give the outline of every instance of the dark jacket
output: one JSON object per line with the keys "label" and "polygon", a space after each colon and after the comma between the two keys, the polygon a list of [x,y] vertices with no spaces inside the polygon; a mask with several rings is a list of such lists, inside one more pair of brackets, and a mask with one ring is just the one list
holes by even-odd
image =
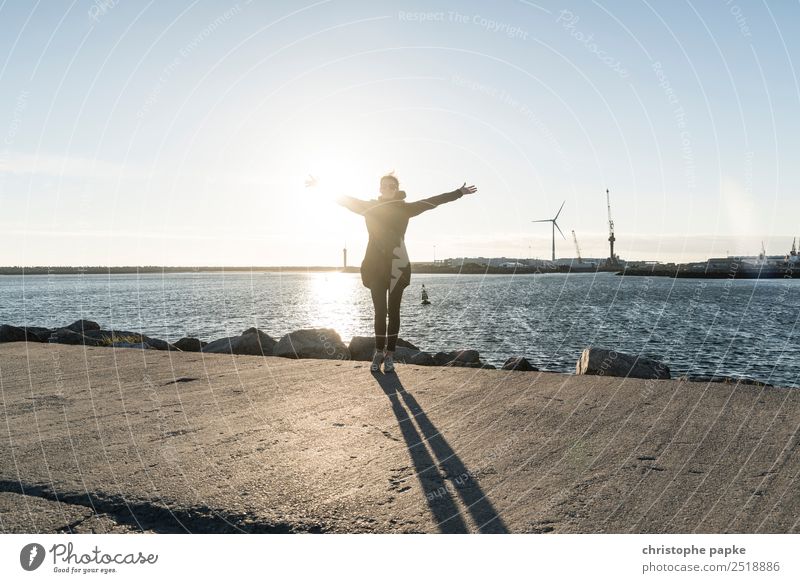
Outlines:
{"label": "dark jacket", "polygon": [[366,253],[361,265],[361,276],[363,284],[366,288],[392,291],[399,285],[402,289],[410,284],[411,268],[405,246],[404,237],[409,219],[446,202],[451,202],[463,196],[460,189],[414,202],[408,203],[403,200],[384,200],[380,198],[366,201],[347,196],[340,197],[337,202],[352,211],[365,217],[369,238]]}

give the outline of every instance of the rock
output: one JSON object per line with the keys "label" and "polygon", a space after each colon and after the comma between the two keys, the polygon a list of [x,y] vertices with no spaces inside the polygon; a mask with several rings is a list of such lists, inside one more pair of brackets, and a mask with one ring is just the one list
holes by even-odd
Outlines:
{"label": "rock", "polygon": [[60,328],[53,331],[48,341],[51,342],[72,345],[78,345],[101,346],[108,345],[101,339],[92,337],[88,337],[80,333],[67,328]]}
{"label": "rock", "polygon": [[234,354],[238,344],[240,336],[232,336],[215,340],[210,342],[205,346],[201,348],[201,352],[209,353]]}
{"label": "rock", "polygon": [[82,334],[84,334],[89,331],[93,331],[101,329],[100,325],[96,322],[87,320],[79,320],[74,322],[68,326],[64,327],[65,329]]}
{"label": "rock", "polygon": [[87,320],[78,320],[65,327],[56,329],[52,331],[48,340],[50,342],[75,345],[83,344],[93,346],[98,346],[107,345],[101,337],[97,336],[97,332],[100,332],[100,326],[95,322]]}
{"label": "rock", "polygon": [[[90,330],[83,334],[84,337],[94,340],[106,342],[109,344],[113,342],[112,338],[117,338],[122,336],[129,337],[134,337],[138,338],[140,334],[125,331],[107,330]],[[55,331],[58,332],[70,330],[67,328],[62,328]]]}
{"label": "rock", "polygon": [[442,366],[463,366],[471,364],[481,365],[478,351],[474,350],[455,350],[457,351],[445,352],[439,352],[434,355],[435,364]]}
{"label": "rock", "polygon": [[436,364],[433,355],[428,352],[421,351],[398,345],[395,350],[393,358],[395,362],[399,362],[424,366],[432,366]]}
{"label": "rock", "polygon": [[442,366],[452,367],[473,368],[497,368],[492,365],[486,363],[480,362],[465,362],[455,360],[448,362]]}
{"label": "rock", "polygon": [[772,387],[775,385],[747,377],[738,377],[715,375],[683,375],[677,379],[692,382],[704,382],[709,383],[713,382],[717,383],[736,384],[751,385],[768,387]]}
{"label": "rock", "polygon": [[[433,357],[430,353],[421,351],[411,343],[398,337],[394,354],[394,360],[397,362],[427,366],[435,364]],[[351,340],[348,347],[351,359],[356,360],[367,361],[371,360],[375,347],[375,336],[354,336]]]}
{"label": "rock", "polygon": [[366,361],[371,360],[375,347],[375,340],[374,336],[353,336],[349,344],[348,348],[352,360]]}
{"label": "rock", "polygon": [[404,347],[412,350],[413,351],[420,351],[420,349],[411,343],[399,337],[398,338],[396,342],[396,347]]}
{"label": "rock", "polygon": [[3,324],[5,325],[0,325],[0,342],[15,342],[26,341],[28,336],[25,329],[19,327]]}
{"label": "rock", "polygon": [[9,325],[0,325],[0,343],[5,342],[18,342],[22,341],[37,342],[47,342],[51,332],[49,328],[35,327],[20,327]]}
{"label": "rock", "polygon": [[[355,360],[368,361],[372,359],[375,347],[375,336],[354,336],[351,340],[348,346],[351,360]],[[420,352],[418,348],[411,343],[400,338],[397,339],[395,357],[397,357],[400,348],[408,349],[415,353]]]}
{"label": "rock", "polygon": [[154,348],[147,343],[143,342],[136,343],[126,342],[115,342],[110,345],[115,348],[128,348],[149,349]]}
{"label": "rock", "polygon": [[[71,331],[64,328],[59,328],[52,331],[51,335],[48,339],[48,343],[76,344],[82,344],[82,335]],[[65,338],[67,336],[72,336],[78,339],[76,341],[71,341]]]}
{"label": "rock", "polygon": [[87,340],[84,344],[99,346],[111,346],[118,343],[138,344],[145,343],[151,348],[158,350],[180,350],[173,345],[163,340],[149,337],[145,335],[135,332],[120,330],[90,330],[83,335]]}
{"label": "rock", "polygon": [[480,360],[478,351],[469,349],[470,350],[458,350],[447,352],[439,352],[434,355],[434,361],[436,365],[443,366],[457,367],[476,368],[497,368],[492,365],[484,363]]}
{"label": "rock", "polygon": [[168,350],[179,351],[179,349],[166,341],[159,339],[153,338],[143,335],[139,335],[140,339],[136,342],[143,342],[147,344],[152,348],[158,350]]}
{"label": "rock", "polygon": [[240,335],[219,339],[209,343],[202,347],[200,351],[206,353],[238,354],[243,355],[272,356],[276,342],[272,337],[256,328],[249,328]]}
{"label": "rock", "polygon": [[208,344],[208,343],[192,337],[184,337],[175,342],[174,346],[180,350],[186,352],[200,352],[202,348]]}
{"label": "rock", "polygon": [[274,348],[277,342],[274,338],[252,326],[243,332],[241,336],[237,354],[265,355],[269,356],[273,354]]}
{"label": "rock", "polygon": [[350,359],[350,353],[348,347],[343,343],[335,330],[328,328],[314,328],[297,330],[283,336],[274,347],[274,355],[291,358]]}
{"label": "rock", "polygon": [[652,379],[670,379],[670,369],[664,364],[653,359],[638,355],[628,354],[597,347],[587,347],[582,353],[576,365],[576,374],[583,374]]}
{"label": "rock", "polygon": [[51,335],[52,331],[50,328],[40,327],[26,327],[25,329],[28,334],[28,341],[36,341],[46,343]]}
{"label": "rock", "polygon": [[502,370],[532,371],[538,371],[539,369],[531,364],[526,358],[522,357],[509,357],[502,366]]}

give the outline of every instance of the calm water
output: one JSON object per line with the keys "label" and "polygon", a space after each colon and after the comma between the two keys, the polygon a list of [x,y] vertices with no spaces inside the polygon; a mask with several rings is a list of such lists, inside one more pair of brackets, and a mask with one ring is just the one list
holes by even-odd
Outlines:
{"label": "calm water", "polygon": [[[682,373],[744,375],[782,386],[799,386],[800,336],[797,326],[800,309],[800,280],[712,280],[621,277],[607,274],[488,276],[415,274],[403,298],[400,335],[426,351],[477,348],[485,361],[499,366],[511,355],[524,355],[543,370],[572,371],[582,349],[590,344],[657,357],[669,364],[674,376]],[[276,338],[297,328],[332,327],[348,342],[353,335],[372,335],[372,308],[368,290],[361,285],[359,274],[289,273],[249,273],[245,272],[125,275],[0,276],[0,323],[19,325],[62,326],[82,317],[98,321],[103,327],[136,331],[172,341],[186,335],[208,340],[236,334],[255,325]],[[422,282],[426,285],[433,305],[420,306],[419,297]]]}

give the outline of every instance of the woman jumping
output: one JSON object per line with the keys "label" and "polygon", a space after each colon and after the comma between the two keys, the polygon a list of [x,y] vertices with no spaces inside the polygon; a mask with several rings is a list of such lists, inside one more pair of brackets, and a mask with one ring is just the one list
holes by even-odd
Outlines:
{"label": "woman jumping", "polygon": [[360,271],[363,285],[370,289],[375,313],[374,325],[376,346],[371,365],[371,371],[378,371],[382,362],[386,373],[394,371],[393,357],[399,332],[401,299],[404,289],[410,284],[411,268],[405,245],[404,238],[409,219],[444,203],[456,200],[465,194],[477,192],[476,186],[463,186],[453,191],[410,203],[405,202],[405,192],[399,190],[399,180],[392,174],[381,177],[379,198],[366,201],[347,196],[339,197],[336,202],[352,211],[365,217],[369,238],[366,252]]}

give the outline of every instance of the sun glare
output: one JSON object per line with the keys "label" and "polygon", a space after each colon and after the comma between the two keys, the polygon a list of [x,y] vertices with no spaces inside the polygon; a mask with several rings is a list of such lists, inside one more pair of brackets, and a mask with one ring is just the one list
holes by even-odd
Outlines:
{"label": "sun glare", "polygon": [[308,143],[316,145],[303,152],[304,175],[297,178],[304,181],[310,193],[322,199],[333,200],[343,195],[365,198],[371,197],[371,191],[376,191],[378,177],[371,176],[370,171],[373,166],[370,153],[355,145],[359,142],[352,143],[345,140],[332,144],[309,138]]}
{"label": "sun glare", "polygon": [[357,287],[361,282],[350,274],[345,274],[338,272],[321,273],[311,274],[309,285],[310,294],[313,305],[318,306],[319,314],[314,325],[320,327],[329,327],[335,329],[346,341],[355,333],[357,292]]}
{"label": "sun glare", "polygon": [[339,272],[325,272],[312,275],[311,291],[319,304],[332,304],[350,300],[353,293],[353,278],[346,274]]}

